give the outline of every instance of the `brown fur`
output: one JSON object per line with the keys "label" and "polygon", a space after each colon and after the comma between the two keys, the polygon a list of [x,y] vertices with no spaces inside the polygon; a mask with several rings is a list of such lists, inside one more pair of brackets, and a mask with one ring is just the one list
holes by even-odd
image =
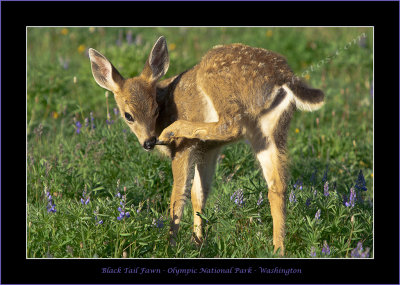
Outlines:
{"label": "brown fur", "polygon": [[[252,145],[260,164],[269,189],[268,197],[270,202],[273,221],[273,242],[276,250],[280,247],[282,256],[284,252],[285,218],[286,164],[287,158],[285,152],[287,133],[292,115],[296,107],[305,110],[315,110],[323,105],[323,91],[309,88],[301,79],[296,78],[283,57],[273,52],[240,44],[213,47],[196,66],[174,77],[157,82],[168,70],[169,60],[165,37],[160,37],[151,51],[140,76],[125,80],[106,58],[91,48],[89,52],[94,77],[99,85],[113,92],[121,114],[146,150],[152,149],[157,140],[157,149],[172,158],[172,169],[174,180],[170,206],[171,222],[171,243],[174,244],[185,202],[190,194],[194,211],[194,221],[193,238],[198,243],[202,242],[202,221],[197,212],[202,213],[209,192],[218,154],[222,146],[246,137]],[[194,178],[191,192],[189,186],[194,174]]]}

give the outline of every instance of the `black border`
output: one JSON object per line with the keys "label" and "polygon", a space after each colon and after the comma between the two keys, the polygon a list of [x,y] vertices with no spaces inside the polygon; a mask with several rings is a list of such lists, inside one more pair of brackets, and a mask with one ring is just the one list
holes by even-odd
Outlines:
{"label": "black border", "polygon": [[[399,2],[189,2],[6,2],[2,1],[1,6],[1,130],[2,134],[1,149],[1,203],[1,283],[95,283],[284,283],[399,283],[399,230],[399,215],[398,154],[398,68]],[[22,178],[25,174],[25,135],[22,130],[25,123],[24,110],[22,106],[25,97],[25,26],[49,26],[65,25],[88,26],[182,25],[223,26],[231,25],[292,26],[375,26],[375,174],[375,260],[264,260],[246,259],[242,260],[198,259],[110,260],[25,260],[25,215],[22,204],[25,196],[25,182]],[[224,268],[236,267],[301,268],[303,273],[299,275],[220,274],[176,276],[170,274],[152,275],[101,274],[102,267],[127,267],[170,268],[175,266],[179,268],[213,267]]]}

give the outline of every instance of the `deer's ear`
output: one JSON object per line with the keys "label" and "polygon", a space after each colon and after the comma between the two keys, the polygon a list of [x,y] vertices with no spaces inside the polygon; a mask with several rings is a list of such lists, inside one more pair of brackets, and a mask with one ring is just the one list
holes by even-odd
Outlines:
{"label": "deer's ear", "polygon": [[153,47],[151,51],[142,74],[145,76],[149,77],[150,81],[155,82],[159,80],[163,76],[164,76],[168,69],[169,65],[169,56],[168,52],[167,43],[165,37],[161,36],[156,42]]}
{"label": "deer's ear", "polygon": [[123,78],[117,70],[111,63],[107,58],[94,49],[90,48],[89,51],[89,57],[90,57],[92,73],[96,82],[102,87],[114,93],[117,91],[119,91],[122,84]]}

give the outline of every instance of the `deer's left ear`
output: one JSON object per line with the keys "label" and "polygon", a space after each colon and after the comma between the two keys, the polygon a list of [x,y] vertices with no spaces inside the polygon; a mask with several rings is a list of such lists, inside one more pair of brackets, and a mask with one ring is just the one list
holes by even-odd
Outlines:
{"label": "deer's left ear", "polygon": [[100,53],[94,49],[90,48],[89,51],[89,55],[91,63],[92,73],[96,82],[102,87],[114,93],[117,91],[119,91],[123,81],[123,78],[118,71],[112,64],[109,60]]}
{"label": "deer's left ear", "polygon": [[167,43],[165,37],[161,36],[156,42],[153,47],[151,51],[143,71],[142,75],[146,76],[151,82],[155,82],[159,80],[163,76],[164,76],[168,69],[169,65],[169,56],[168,52]]}

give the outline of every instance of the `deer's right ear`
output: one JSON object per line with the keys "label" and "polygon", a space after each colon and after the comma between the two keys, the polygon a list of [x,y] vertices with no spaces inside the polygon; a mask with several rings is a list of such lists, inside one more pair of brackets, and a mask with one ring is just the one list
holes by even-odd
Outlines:
{"label": "deer's right ear", "polygon": [[89,51],[89,57],[90,57],[92,73],[96,82],[102,87],[114,93],[120,90],[121,85],[123,80],[123,78],[117,70],[111,63],[107,58],[94,49],[90,48]]}

